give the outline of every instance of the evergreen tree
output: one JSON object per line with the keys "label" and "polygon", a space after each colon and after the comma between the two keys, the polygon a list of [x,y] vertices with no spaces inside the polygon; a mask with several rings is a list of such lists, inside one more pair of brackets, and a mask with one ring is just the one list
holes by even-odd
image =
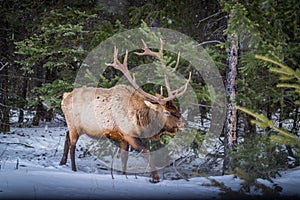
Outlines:
{"label": "evergreen tree", "polygon": [[15,43],[17,50],[17,54],[21,56],[16,62],[21,66],[23,71],[27,74],[35,74],[43,78],[44,81],[36,86],[36,89],[33,90],[34,94],[33,98],[28,99],[30,104],[38,107],[42,102],[47,105],[47,110],[51,109],[60,110],[60,102],[63,92],[71,90],[77,71],[80,67],[83,60],[87,54],[87,52],[97,45],[101,40],[105,39],[114,32],[113,28],[110,22],[106,21],[95,21],[100,17],[95,10],[88,10],[87,12],[78,8],[63,7],[45,12],[41,18],[41,22],[37,32],[30,37],[24,40]]}
{"label": "evergreen tree", "polygon": [[[255,184],[255,180],[259,177],[268,179],[271,176],[269,172],[276,172],[288,165],[288,154],[293,157],[297,157],[292,152],[298,149],[299,141],[298,136],[293,135],[283,129],[285,119],[289,119],[293,120],[293,127],[288,129],[295,131],[297,122],[299,122],[298,112],[299,108],[297,104],[297,93],[293,92],[292,88],[296,91],[298,86],[292,81],[297,79],[297,60],[299,57],[299,47],[296,47],[295,43],[299,42],[299,34],[296,30],[299,23],[299,7],[300,5],[298,1],[288,1],[284,2],[272,1],[253,1],[249,2],[239,1],[222,1],[225,11],[229,12],[235,10],[235,15],[231,15],[231,26],[228,26],[226,33],[232,31],[236,31],[238,38],[240,50],[237,85],[237,92],[236,101],[240,112],[239,117],[239,127],[244,128],[239,133],[240,142],[236,150],[229,153],[233,157],[232,168],[232,172],[244,178],[245,174],[251,176],[247,178],[249,184]],[[261,160],[246,166],[244,161],[256,155],[264,155],[271,157],[278,162],[272,165],[272,160],[265,160]],[[260,139],[259,143],[267,148],[253,148],[256,146],[250,141]],[[282,63],[289,63],[290,67],[280,64]],[[277,145],[281,143],[288,145],[286,147]],[[261,163],[269,167],[263,169]],[[287,83],[281,83],[280,80],[287,80]],[[272,64],[278,64],[279,68]],[[297,51],[291,53],[292,49]],[[298,164],[297,160],[293,166]],[[272,72],[281,74],[278,79],[278,74]],[[263,57],[255,55],[264,55]],[[279,150],[281,154],[276,153]],[[280,159],[281,164],[278,164]]]}

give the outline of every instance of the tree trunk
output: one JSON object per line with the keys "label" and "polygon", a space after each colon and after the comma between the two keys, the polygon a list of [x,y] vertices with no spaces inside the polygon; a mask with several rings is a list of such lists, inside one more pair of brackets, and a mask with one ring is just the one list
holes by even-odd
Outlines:
{"label": "tree trunk", "polygon": [[26,103],[25,101],[27,96],[27,79],[25,78],[21,81],[23,81],[23,83],[21,87],[22,87],[21,90],[21,102],[19,106],[19,115],[18,122],[20,126],[23,124],[24,120],[24,110]]}
{"label": "tree trunk", "polygon": [[293,118],[293,126],[291,132],[295,134],[295,136],[300,128],[300,122],[299,124],[300,120],[300,116],[299,114],[300,108],[296,107]]}
{"label": "tree trunk", "polygon": [[[6,62],[6,65],[0,66],[0,132],[8,132],[10,131],[9,118],[10,107],[8,105],[8,67]],[[2,61],[1,63],[3,64]]]}
{"label": "tree trunk", "polygon": [[224,131],[224,150],[225,156],[223,166],[224,171],[230,169],[230,163],[232,159],[229,153],[231,150],[235,149],[237,142],[237,112],[235,99],[236,95],[236,81],[237,75],[238,53],[238,35],[234,32],[227,37],[230,43],[229,51],[228,56],[228,66],[226,70],[226,86],[225,84],[227,98],[226,111]]}

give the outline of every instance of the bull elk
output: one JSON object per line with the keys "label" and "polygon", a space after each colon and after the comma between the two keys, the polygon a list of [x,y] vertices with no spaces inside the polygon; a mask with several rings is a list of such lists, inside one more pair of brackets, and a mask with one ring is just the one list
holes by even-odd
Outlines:
{"label": "bull elk", "polygon": [[[185,84],[176,90],[171,90],[167,75],[165,75],[165,86],[169,96],[163,97],[162,90],[160,95],[152,95],[146,92],[139,87],[134,78],[130,73],[127,66],[128,52],[127,50],[122,64],[118,59],[118,51],[115,46],[114,51],[114,59],[113,63],[107,65],[119,70],[123,73],[133,87],[122,85],[117,85],[111,88],[99,88],[87,87],[75,88],[72,92],[64,93],[61,105],[62,110],[65,116],[68,128],[66,135],[63,155],[59,165],[66,164],[69,150],[70,152],[72,170],[76,172],[75,155],[75,148],[80,135],[85,134],[89,136],[99,138],[106,137],[120,142],[120,152],[122,164],[122,173],[125,174],[127,165],[129,145],[138,151],[142,152],[149,164],[151,172],[151,177],[153,182],[159,182],[159,176],[154,163],[151,161],[149,149],[143,144],[141,138],[146,138],[150,140],[159,139],[163,132],[175,135],[178,129],[184,127],[185,124],[179,111],[173,100],[183,95],[186,90],[191,77],[191,72]],[[163,62],[163,42],[161,39],[161,47],[158,53],[149,49],[145,42],[142,40],[144,47],[142,53],[134,52],[140,56],[153,56]],[[176,65],[174,69],[178,66],[180,56],[179,52]]]}

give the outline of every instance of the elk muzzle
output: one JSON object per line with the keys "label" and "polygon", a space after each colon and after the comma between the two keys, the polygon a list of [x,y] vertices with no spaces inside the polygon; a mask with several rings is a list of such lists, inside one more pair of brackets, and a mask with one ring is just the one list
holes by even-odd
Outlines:
{"label": "elk muzzle", "polygon": [[178,122],[177,121],[177,126],[179,130],[185,130],[185,129],[187,125],[187,121],[182,117],[181,116]]}

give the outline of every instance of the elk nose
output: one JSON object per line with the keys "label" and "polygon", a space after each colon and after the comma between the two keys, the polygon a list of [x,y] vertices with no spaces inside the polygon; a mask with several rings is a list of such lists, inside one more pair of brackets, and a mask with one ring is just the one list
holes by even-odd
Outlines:
{"label": "elk nose", "polygon": [[187,125],[187,121],[182,117],[181,117],[178,122],[177,124],[178,128],[184,130],[185,129]]}

